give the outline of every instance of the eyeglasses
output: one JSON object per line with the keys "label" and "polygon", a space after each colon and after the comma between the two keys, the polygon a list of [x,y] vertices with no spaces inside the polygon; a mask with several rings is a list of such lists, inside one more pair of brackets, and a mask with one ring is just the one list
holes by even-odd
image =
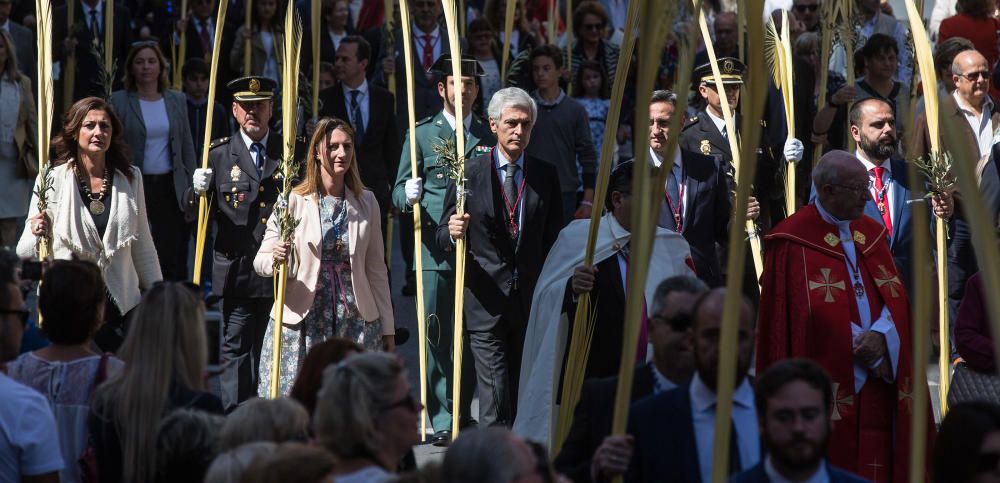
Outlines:
{"label": "eyeglasses", "polygon": [[0,309],[0,315],[4,316],[7,315],[16,315],[20,320],[23,326],[26,326],[30,313],[28,310],[21,308],[23,309]]}
{"label": "eyeglasses", "polygon": [[654,315],[649,318],[651,322],[656,321],[664,323],[670,326],[672,330],[680,332],[689,329],[692,325],[692,318],[690,313],[676,313],[673,317],[668,318],[658,315]]}
{"label": "eyeglasses", "polygon": [[798,5],[794,6],[795,10],[800,13],[810,12],[814,12],[818,10],[819,6],[818,4],[813,4],[809,5]]}
{"label": "eyeglasses", "polygon": [[598,31],[604,28],[606,24],[602,23],[592,23],[590,24],[585,24],[581,25],[582,30],[587,31]]}
{"label": "eyeglasses", "polygon": [[407,394],[404,398],[400,400],[383,407],[381,411],[385,412],[389,411],[397,407],[403,407],[410,410],[415,412],[419,410],[419,403],[413,398],[412,394]]}
{"label": "eyeglasses", "polygon": [[866,193],[870,190],[873,185],[873,181],[869,180],[865,185],[850,185],[831,183],[831,185],[835,186],[840,187],[858,194]]}
{"label": "eyeglasses", "polygon": [[957,75],[966,79],[973,82],[981,79],[985,80],[989,80],[990,73],[987,71],[976,71],[974,72],[960,74]]}

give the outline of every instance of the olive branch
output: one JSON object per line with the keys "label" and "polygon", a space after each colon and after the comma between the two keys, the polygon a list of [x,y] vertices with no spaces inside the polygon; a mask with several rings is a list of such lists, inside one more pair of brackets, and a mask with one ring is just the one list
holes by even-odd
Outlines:
{"label": "olive branch", "polygon": [[[957,183],[957,180],[952,172],[953,160],[949,152],[932,151],[926,156],[920,157],[913,159],[913,163],[921,174],[927,179],[927,192],[924,196],[924,200],[931,198],[935,195],[939,195],[947,193],[953,190]],[[947,225],[945,225],[946,235],[947,238]]]}

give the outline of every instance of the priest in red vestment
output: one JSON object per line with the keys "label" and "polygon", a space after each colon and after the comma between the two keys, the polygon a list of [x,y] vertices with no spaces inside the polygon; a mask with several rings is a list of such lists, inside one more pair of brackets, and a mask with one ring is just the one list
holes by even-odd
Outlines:
{"label": "priest in red vestment", "polygon": [[[829,372],[834,382],[833,430],[829,447],[830,463],[875,482],[908,482],[911,415],[913,386],[909,302],[892,257],[883,225],[863,215],[869,196],[869,177],[856,156],[844,151],[832,151],[824,155],[812,172],[817,198],[775,227],[765,239],[766,257],[758,319],[757,370],[759,374],[778,360],[800,356],[816,360]],[[934,426],[928,425],[932,437]]]}

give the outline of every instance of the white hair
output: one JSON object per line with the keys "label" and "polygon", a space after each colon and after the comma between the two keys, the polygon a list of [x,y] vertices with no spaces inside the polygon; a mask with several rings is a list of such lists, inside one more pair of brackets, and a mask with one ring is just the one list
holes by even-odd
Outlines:
{"label": "white hair", "polygon": [[495,122],[499,123],[503,110],[509,107],[517,107],[526,109],[529,113],[533,125],[537,118],[537,108],[536,103],[532,97],[524,90],[516,87],[509,87],[497,91],[492,97],[488,106],[488,116]]}

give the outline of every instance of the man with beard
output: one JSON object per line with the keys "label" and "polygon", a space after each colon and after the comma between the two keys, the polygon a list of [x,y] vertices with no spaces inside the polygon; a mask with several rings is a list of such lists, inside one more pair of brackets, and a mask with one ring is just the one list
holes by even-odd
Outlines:
{"label": "man with beard", "polygon": [[[647,397],[632,404],[628,424],[628,432],[635,440],[627,482],[662,482],[665,475],[671,475],[671,482],[700,483],[711,479],[715,423],[716,392],[720,353],[719,339],[726,288],[716,288],[700,297],[692,309],[693,321],[688,338],[694,358],[695,374],[689,383],[658,395]],[[749,300],[742,296],[738,333],[736,387],[733,396],[730,474],[756,465],[761,455],[753,393],[747,374],[750,367],[754,341],[754,316]]]}
{"label": "man with beard", "polygon": [[807,359],[789,359],[775,364],[757,378],[755,386],[755,402],[758,409],[760,432],[767,455],[759,464],[733,478],[732,483],[826,482],[831,483],[860,483],[864,480],[832,466],[826,462],[826,451],[830,436],[833,398],[831,380],[821,366]]}
{"label": "man with beard", "polygon": [[[921,204],[914,205],[908,202],[916,197],[911,192],[906,160],[895,156],[898,138],[891,105],[883,99],[869,98],[855,103],[849,113],[850,133],[857,145],[855,155],[867,171],[869,180],[868,190],[872,197],[865,206],[864,214],[881,223],[886,229],[886,235],[895,264],[908,291],[912,286],[912,244],[915,228],[912,222],[912,208],[925,209]],[[945,218],[950,217],[953,211],[952,199],[948,193],[933,196],[932,203],[935,214]],[[919,229],[931,230],[930,226]]]}
{"label": "man with beard", "polygon": [[758,374],[783,358],[806,357],[815,360],[832,376],[835,407],[832,419],[838,422],[831,433],[830,462],[875,481],[906,481],[909,474],[909,447],[914,383],[912,373],[909,300],[890,252],[886,226],[863,214],[871,199],[869,174],[854,154],[833,150],[824,155],[813,171],[813,181],[817,194],[815,202],[804,207],[775,227],[765,239],[769,251],[761,281],[757,359]]}

